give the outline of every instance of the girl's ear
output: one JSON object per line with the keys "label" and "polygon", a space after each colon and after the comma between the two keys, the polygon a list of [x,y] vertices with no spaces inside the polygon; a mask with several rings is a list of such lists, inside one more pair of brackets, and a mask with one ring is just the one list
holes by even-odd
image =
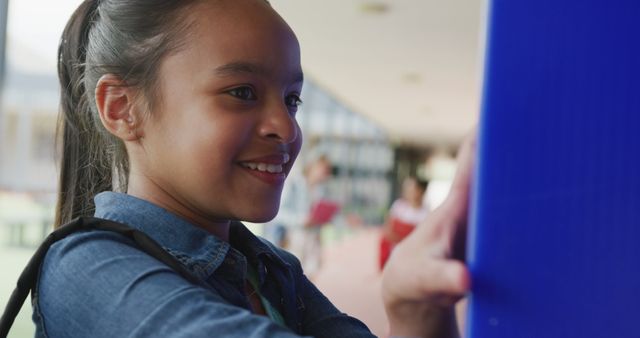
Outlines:
{"label": "girl's ear", "polygon": [[142,113],[136,100],[137,89],[128,86],[119,76],[112,74],[105,74],[98,80],[95,91],[96,104],[101,121],[104,126],[110,133],[124,141],[133,141],[137,140],[142,136],[140,133],[140,125],[142,121]]}

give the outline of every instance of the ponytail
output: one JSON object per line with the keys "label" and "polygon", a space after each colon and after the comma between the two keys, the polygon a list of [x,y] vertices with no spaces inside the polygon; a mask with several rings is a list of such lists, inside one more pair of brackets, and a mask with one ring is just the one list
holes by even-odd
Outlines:
{"label": "ponytail", "polygon": [[87,43],[89,32],[97,14],[98,0],[86,0],[76,10],[64,30],[58,50],[58,72],[61,89],[60,111],[57,129],[57,142],[61,142],[60,151],[60,169],[58,197],[54,227],[58,227],[80,216],[91,216],[94,210],[93,197],[98,192],[112,189],[112,174],[111,165],[103,146],[104,140],[97,128],[96,118],[90,106],[88,96],[94,94],[87,92],[84,83]]}

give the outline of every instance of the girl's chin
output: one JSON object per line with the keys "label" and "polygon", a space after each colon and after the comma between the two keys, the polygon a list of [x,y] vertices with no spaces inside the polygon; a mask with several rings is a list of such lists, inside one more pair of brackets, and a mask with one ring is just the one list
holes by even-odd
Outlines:
{"label": "girl's chin", "polygon": [[266,223],[274,219],[278,212],[278,208],[276,207],[272,209],[255,212],[255,211],[250,215],[248,215],[241,220],[249,222],[254,223]]}

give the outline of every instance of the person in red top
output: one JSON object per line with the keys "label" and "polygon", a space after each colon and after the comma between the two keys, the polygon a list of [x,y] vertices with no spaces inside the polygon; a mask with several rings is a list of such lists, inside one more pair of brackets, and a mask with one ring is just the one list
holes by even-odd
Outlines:
{"label": "person in red top", "polygon": [[386,221],[384,225],[380,242],[379,267],[381,271],[383,269],[395,245],[396,245],[411,233],[415,227],[426,219],[431,209],[424,202],[424,196],[428,183],[415,177],[408,177],[403,181],[401,197],[393,202]]}

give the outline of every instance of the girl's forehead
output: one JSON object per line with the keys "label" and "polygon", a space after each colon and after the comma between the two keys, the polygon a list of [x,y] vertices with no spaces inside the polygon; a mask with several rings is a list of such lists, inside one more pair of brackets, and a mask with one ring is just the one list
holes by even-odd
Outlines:
{"label": "girl's forehead", "polygon": [[242,31],[259,29],[266,30],[280,29],[293,33],[286,22],[280,16],[268,3],[263,0],[220,0],[216,1],[199,1],[189,8],[188,16],[192,18],[196,25],[205,25],[211,28],[215,27],[219,31],[229,34]]}
{"label": "girl's forehead", "polygon": [[[203,52],[210,53],[212,52],[219,56],[226,54],[233,58],[248,59],[256,58],[269,64],[270,58],[282,59],[282,53],[288,54],[288,59],[299,59],[299,46],[296,36],[284,20],[263,0],[224,0],[222,1],[203,1],[190,8],[189,19],[191,23],[191,29],[185,42],[188,48],[201,47],[208,50]],[[198,46],[188,46],[190,42]],[[275,54],[274,49],[281,49]]]}
{"label": "girl's forehead", "polygon": [[214,77],[221,79],[225,78],[234,79],[236,75],[258,76],[282,84],[302,83],[302,74],[300,62],[300,51],[297,39],[289,27],[272,8],[261,0],[228,0],[226,1],[202,1],[191,7],[185,17],[188,26],[180,48],[163,60],[163,76],[174,78],[181,78],[186,76],[194,81],[201,79],[205,82]]}

